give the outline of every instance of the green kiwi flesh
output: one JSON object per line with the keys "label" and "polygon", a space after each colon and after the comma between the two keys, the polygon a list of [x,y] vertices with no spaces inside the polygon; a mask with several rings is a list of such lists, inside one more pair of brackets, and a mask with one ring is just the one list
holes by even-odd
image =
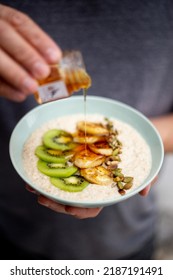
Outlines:
{"label": "green kiwi flesh", "polygon": [[74,166],[68,166],[64,163],[51,163],[43,161],[39,159],[37,163],[37,167],[40,172],[48,176],[53,177],[60,177],[58,178],[68,177],[77,172],[78,170],[78,168]]}
{"label": "green kiwi flesh", "polygon": [[35,151],[35,155],[40,159],[47,162],[58,163],[64,163],[68,160],[63,156],[59,155],[54,155],[49,153],[49,151],[46,147],[42,146],[38,146]]}
{"label": "green kiwi flesh", "polygon": [[52,184],[56,187],[57,187],[62,190],[70,192],[79,192],[83,190],[83,189],[89,185],[89,181],[88,183],[83,177],[75,175],[73,175],[67,178],[57,178],[51,177],[50,180]]}
{"label": "green kiwi flesh", "polygon": [[43,135],[43,142],[45,146],[49,148],[61,150],[63,151],[72,149],[74,147],[74,143],[70,143],[72,142],[72,138],[71,134],[66,132],[66,131],[56,129],[52,129],[48,131]]}

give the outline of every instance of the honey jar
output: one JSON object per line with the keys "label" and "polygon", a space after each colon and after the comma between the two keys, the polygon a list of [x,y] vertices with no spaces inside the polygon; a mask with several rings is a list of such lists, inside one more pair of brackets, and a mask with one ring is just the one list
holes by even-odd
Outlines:
{"label": "honey jar", "polygon": [[63,56],[59,63],[54,65],[50,65],[51,72],[49,76],[44,79],[38,81],[39,86],[38,91],[34,94],[36,101],[40,104],[52,101],[59,99],[65,98],[82,89],[87,90],[91,85],[91,79],[86,71],[84,63],[81,52],[75,50],[71,51],[67,51],[63,52]]}

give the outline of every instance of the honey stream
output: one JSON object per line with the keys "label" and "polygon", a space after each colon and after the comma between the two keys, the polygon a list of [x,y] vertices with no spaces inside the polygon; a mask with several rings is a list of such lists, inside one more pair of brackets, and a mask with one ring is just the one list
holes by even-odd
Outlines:
{"label": "honey stream", "polygon": [[84,131],[85,131],[84,133],[85,137],[85,154],[87,150],[86,132],[86,120],[87,116],[86,110],[86,106],[87,92],[87,88],[85,88],[83,89],[84,103],[84,119],[85,127]]}

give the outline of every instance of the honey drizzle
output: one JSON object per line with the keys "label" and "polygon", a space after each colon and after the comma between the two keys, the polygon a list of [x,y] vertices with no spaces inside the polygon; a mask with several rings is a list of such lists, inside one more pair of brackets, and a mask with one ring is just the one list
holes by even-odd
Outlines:
{"label": "honey drizzle", "polygon": [[84,131],[85,131],[84,133],[85,137],[85,153],[87,149],[86,133],[86,101],[87,92],[87,88],[85,88],[83,89],[84,103],[84,119],[85,127]]}

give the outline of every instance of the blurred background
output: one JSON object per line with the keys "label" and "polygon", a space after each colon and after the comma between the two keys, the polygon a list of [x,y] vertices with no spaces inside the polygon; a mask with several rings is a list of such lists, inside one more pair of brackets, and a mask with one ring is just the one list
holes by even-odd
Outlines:
{"label": "blurred background", "polygon": [[163,167],[159,176],[159,183],[155,185],[154,186],[156,192],[157,200],[158,213],[157,230],[156,250],[154,258],[157,259],[164,259],[168,260],[169,259],[173,260],[173,154],[168,154],[165,158]]}

